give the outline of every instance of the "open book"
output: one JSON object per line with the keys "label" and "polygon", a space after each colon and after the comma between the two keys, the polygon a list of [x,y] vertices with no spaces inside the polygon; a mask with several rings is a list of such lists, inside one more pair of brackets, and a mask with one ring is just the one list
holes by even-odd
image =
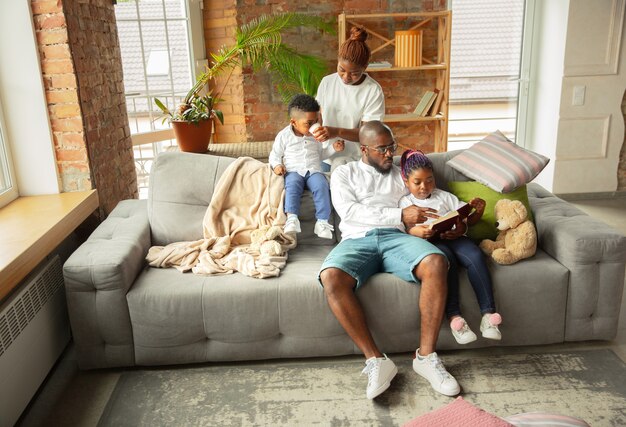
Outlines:
{"label": "open book", "polygon": [[438,232],[444,232],[452,229],[456,223],[458,219],[462,220],[468,217],[472,210],[472,206],[467,203],[465,203],[455,211],[451,211],[445,215],[438,218],[436,220],[429,224],[429,228]]}

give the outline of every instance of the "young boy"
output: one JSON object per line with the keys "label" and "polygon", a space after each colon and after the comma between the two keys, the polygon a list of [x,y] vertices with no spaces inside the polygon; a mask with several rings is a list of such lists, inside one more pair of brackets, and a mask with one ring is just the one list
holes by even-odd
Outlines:
{"label": "young boy", "polygon": [[269,163],[276,175],[285,175],[285,200],[284,207],[287,218],[284,228],[285,233],[296,233],[301,232],[300,223],[298,217],[300,209],[301,196],[305,186],[312,192],[316,211],[316,222],[314,230],[315,234],[322,238],[332,239],[333,226],[328,222],[331,211],[331,204],[328,180],[322,172],[320,166],[321,160],[328,158],[336,151],[341,151],[345,148],[343,141],[337,141],[323,150],[323,144],[315,140],[309,131],[314,124],[318,123],[320,107],[316,100],[309,95],[301,94],[295,96],[289,104],[288,111],[291,123],[277,134],[269,158]]}

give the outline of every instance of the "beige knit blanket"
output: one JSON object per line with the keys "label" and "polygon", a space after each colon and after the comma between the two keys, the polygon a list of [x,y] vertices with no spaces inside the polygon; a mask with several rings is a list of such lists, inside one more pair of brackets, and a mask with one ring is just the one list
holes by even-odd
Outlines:
{"label": "beige knit blanket", "polygon": [[[190,270],[194,273],[203,275],[228,274],[237,271],[250,277],[262,278],[278,276],[286,263],[288,250],[297,246],[294,235],[282,233],[282,228],[286,219],[283,208],[284,192],[284,178],[274,174],[269,165],[249,157],[241,157],[234,161],[225,171],[217,183],[210,203],[203,219],[203,240],[172,243],[166,246],[154,246],[150,248],[146,258],[150,266],[162,268],[174,267],[183,272]],[[258,237],[271,234],[272,241],[262,244]],[[269,229],[273,233],[266,233]]]}

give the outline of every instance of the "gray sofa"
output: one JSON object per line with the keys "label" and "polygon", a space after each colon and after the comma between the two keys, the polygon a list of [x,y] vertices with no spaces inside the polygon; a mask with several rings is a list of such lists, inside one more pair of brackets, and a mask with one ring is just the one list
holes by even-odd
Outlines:
{"label": "gray sofa", "polygon": [[[284,270],[278,278],[254,279],[238,274],[206,277],[180,273],[174,269],[148,268],[144,259],[150,246],[202,238],[201,222],[217,180],[233,158],[172,152],[159,155],[152,167],[149,200],[124,200],[65,263],[64,274],[70,320],[81,369],[123,366],[177,364],[202,362],[345,355],[359,352],[329,310],[317,278],[320,263],[336,242],[320,239],[313,234],[314,212],[311,196],[305,193],[301,217],[303,230]],[[611,340],[616,334],[625,273],[626,237],[536,185],[530,183],[528,191],[540,241],[536,255],[511,266],[489,265],[494,283],[496,303],[504,318],[502,342],[479,339],[466,347],[531,345],[590,340]],[[377,274],[358,293],[377,344],[387,353],[412,351],[419,345],[419,316],[417,305],[421,288],[388,274]],[[468,179],[445,165],[445,161],[459,152],[432,154],[439,186],[445,189],[447,181]],[[462,309],[471,326],[480,322],[476,300],[463,270],[461,280]],[[438,341],[438,349],[460,348],[444,324]]]}

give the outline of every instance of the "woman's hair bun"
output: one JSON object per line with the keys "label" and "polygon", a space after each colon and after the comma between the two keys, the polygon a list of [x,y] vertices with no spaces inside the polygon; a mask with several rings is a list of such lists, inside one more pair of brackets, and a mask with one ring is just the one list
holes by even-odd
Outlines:
{"label": "woman's hair bun", "polygon": [[353,26],[350,31],[350,38],[348,39],[363,42],[367,41],[368,34],[364,27],[357,26]]}

